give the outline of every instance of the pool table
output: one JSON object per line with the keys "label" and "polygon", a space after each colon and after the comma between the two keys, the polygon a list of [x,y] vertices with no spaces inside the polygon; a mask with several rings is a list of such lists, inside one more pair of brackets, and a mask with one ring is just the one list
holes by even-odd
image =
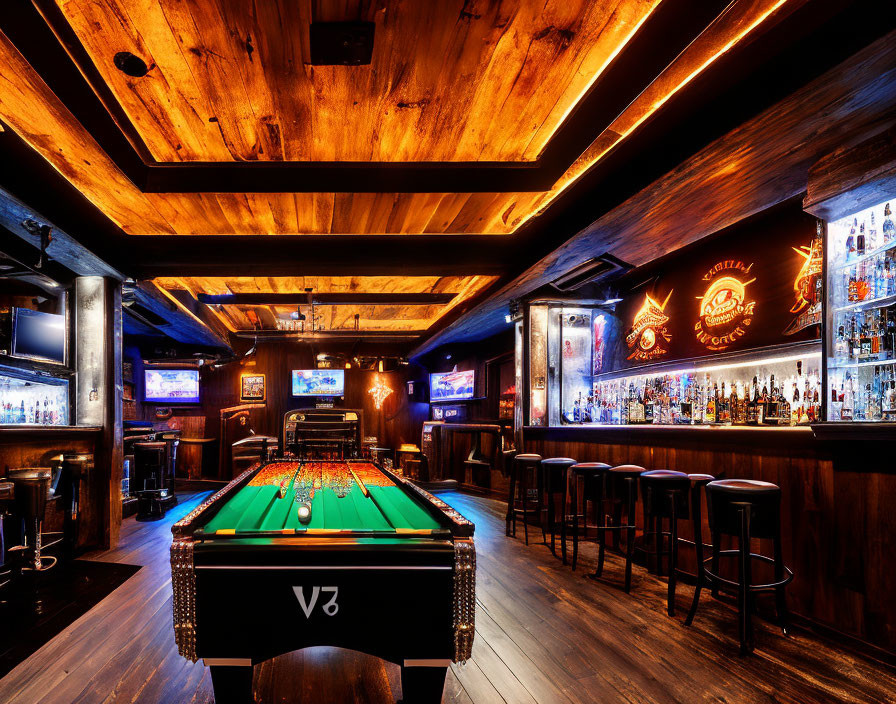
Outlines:
{"label": "pool table", "polygon": [[195,662],[201,657],[210,668],[217,704],[252,702],[252,665],[272,657],[309,646],[334,646],[365,652],[400,665],[404,701],[440,701],[448,665],[470,657],[474,628],[475,590],[474,525],[436,497],[389,470],[365,460],[325,461],[277,459],[251,467],[172,527],[171,561],[175,636],[180,654]]}

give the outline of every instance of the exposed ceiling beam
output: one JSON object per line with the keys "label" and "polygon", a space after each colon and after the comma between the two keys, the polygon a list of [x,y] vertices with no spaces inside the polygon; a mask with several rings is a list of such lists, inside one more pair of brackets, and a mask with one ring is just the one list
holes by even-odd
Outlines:
{"label": "exposed ceiling beam", "polygon": [[236,305],[308,305],[312,302],[318,305],[354,306],[397,305],[409,306],[414,305],[426,306],[448,304],[457,294],[450,293],[311,293],[311,301],[309,301],[309,293],[272,293],[251,293],[213,294],[199,293],[197,297],[199,302],[207,304]]}

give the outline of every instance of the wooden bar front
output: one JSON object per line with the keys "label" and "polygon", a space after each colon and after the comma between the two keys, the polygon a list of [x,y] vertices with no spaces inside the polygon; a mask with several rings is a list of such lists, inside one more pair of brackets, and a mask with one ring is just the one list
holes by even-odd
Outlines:
{"label": "wooden bar front", "polygon": [[[569,456],[580,462],[599,461],[615,465],[631,463],[650,469],[666,469],[692,473],[708,473],[717,477],[757,479],[777,484],[782,490],[782,519],[786,561],[796,575],[787,592],[789,608],[800,618],[881,649],[891,660],[896,652],[896,601],[896,572],[891,561],[896,553],[896,464],[892,463],[894,444],[891,428],[868,429],[846,443],[827,439],[827,426],[772,429],[727,427],[591,426],[587,427],[524,428],[524,452],[536,452],[544,457]],[[688,549],[683,567],[692,571],[694,562]],[[691,537],[690,527],[681,522],[682,537]],[[755,544],[767,553],[771,546]],[[708,541],[708,527],[703,537]]]}

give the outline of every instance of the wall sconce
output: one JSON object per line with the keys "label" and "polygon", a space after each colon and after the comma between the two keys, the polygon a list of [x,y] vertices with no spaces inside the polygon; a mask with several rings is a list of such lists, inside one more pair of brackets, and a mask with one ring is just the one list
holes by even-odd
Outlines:
{"label": "wall sconce", "polygon": [[373,396],[375,408],[380,410],[385,399],[392,394],[392,390],[383,380],[379,373],[377,373],[372,387],[367,392]]}

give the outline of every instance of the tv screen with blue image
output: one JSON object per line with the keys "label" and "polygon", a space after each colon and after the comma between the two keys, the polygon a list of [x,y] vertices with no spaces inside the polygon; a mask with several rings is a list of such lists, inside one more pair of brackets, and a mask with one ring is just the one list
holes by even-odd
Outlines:
{"label": "tv screen with blue image", "polygon": [[292,370],[292,395],[298,397],[333,396],[344,396],[344,370],[320,369],[312,370]]}
{"label": "tv screen with blue image", "polygon": [[430,374],[430,402],[472,399],[474,395],[474,370],[465,370]]}

